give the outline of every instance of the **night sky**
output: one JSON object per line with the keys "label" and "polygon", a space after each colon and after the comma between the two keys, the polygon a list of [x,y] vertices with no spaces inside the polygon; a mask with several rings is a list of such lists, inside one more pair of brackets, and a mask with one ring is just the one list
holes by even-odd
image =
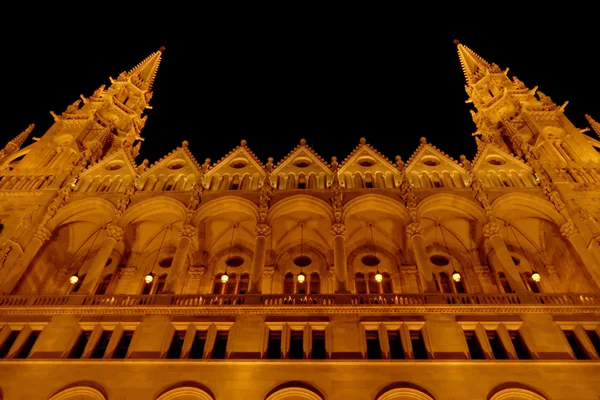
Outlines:
{"label": "night sky", "polygon": [[530,88],[537,85],[559,105],[568,100],[566,115],[580,128],[586,127],[585,112],[600,120],[598,63],[592,60],[598,55],[600,31],[584,14],[571,26],[559,26],[548,21],[525,21],[528,16],[512,16],[526,25],[503,26],[494,21],[439,27],[426,20],[414,23],[406,16],[399,18],[386,10],[363,13],[358,9],[350,15],[334,17],[329,13],[313,13],[301,18],[271,18],[258,12],[249,19],[242,10],[209,14],[176,33],[161,29],[156,19],[128,27],[132,17],[104,16],[102,22],[51,18],[20,28],[17,34],[6,23],[0,28],[4,38],[3,51],[3,126],[0,139],[4,143],[35,122],[34,136],[41,136],[53,123],[49,110],[60,113],[81,94],[87,97],[98,87],[133,66],[164,44],[166,48],[156,81],[140,158],[155,161],[188,139],[192,151],[200,162],[209,156],[214,163],[244,139],[263,162],[271,155],[277,162],[303,139],[328,161],[333,154],[342,160],[363,138],[391,159],[398,153],[405,161],[418,145],[421,136],[455,158],[464,153],[471,159],[475,153],[474,130],[464,89],[465,82],[454,45],[453,36],[486,59],[515,74]]}

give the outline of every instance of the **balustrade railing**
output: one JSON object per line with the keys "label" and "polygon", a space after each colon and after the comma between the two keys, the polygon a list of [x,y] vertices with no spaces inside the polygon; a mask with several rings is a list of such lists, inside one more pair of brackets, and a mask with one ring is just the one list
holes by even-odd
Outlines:
{"label": "balustrade railing", "polygon": [[468,306],[489,305],[526,305],[579,306],[600,306],[600,293],[584,294],[568,293],[546,294],[521,293],[499,294],[447,294],[427,293],[425,294],[270,294],[213,295],[215,294],[177,295],[162,294],[156,295],[105,295],[23,296],[13,295],[0,297],[0,308],[15,307],[71,307],[75,306],[96,307],[138,307],[142,306],[163,307],[200,307],[223,306],[322,306],[349,305],[356,306],[387,305],[391,306],[462,305]]}

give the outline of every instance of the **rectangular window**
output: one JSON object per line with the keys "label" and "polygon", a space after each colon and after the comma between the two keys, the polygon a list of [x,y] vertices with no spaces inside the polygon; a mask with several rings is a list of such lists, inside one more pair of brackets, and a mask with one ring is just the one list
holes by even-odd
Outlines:
{"label": "rectangular window", "polygon": [[531,355],[519,331],[509,331],[509,334],[516,353],[518,359],[532,359]]}
{"label": "rectangular window", "polygon": [[508,354],[504,346],[501,341],[497,331],[493,330],[486,331],[489,342],[493,353],[494,359],[500,360],[504,360],[508,359]]}
{"label": "rectangular window", "polygon": [[370,330],[366,332],[367,356],[368,359],[382,359],[382,355],[379,337],[379,332],[376,330]]}
{"label": "rectangular window", "polygon": [[228,338],[228,331],[217,331],[214,346],[211,355],[211,359],[226,359],[226,350]]}
{"label": "rectangular window", "polygon": [[325,330],[312,330],[311,335],[312,333],[312,342],[311,359],[327,359],[327,354],[325,340]]}
{"label": "rectangular window", "polygon": [[304,359],[303,338],[303,330],[292,330],[290,333],[290,340],[289,359]]}
{"label": "rectangular window", "polygon": [[598,354],[599,356],[600,354],[600,336],[596,331],[592,330],[587,330],[586,332],[593,346]]}
{"label": "rectangular window", "polygon": [[269,330],[268,345],[266,355],[266,359],[281,359],[281,337],[282,331]]}
{"label": "rectangular window", "polygon": [[13,330],[6,339],[0,348],[0,358],[5,358],[8,354],[11,348],[15,342],[19,334],[19,330]]}
{"label": "rectangular window", "polygon": [[111,331],[103,331],[99,340],[94,350],[91,355],[91,358],[96,359],[98,359],[103,358],[109,343],[111,337],[113,332]]}
{"label": "rectangular window", "polygon": [[27,338],[24,344],[17,354],[16,354],[15,358],[20,359],[24,359],[28,357],[32,349],[40,334],[40,331],[31,331],[30,335]]}
{"label": "rectangular window", "polygon": [[122,359],[126,358],[127,352],[131,342],[134,333],[135,332],[131,330],[123,331],[122,335],[116,348],[113,354],[112,358],[117,359]]}
{"label": "rectangular window", "polygon": [[185,330],[175,330],[171,343],[166,356],[167,359],[180,359],[182,351],[185,338],[187,331]]}
{"label": "rectangular window", "polygon": [[387,332],[388,336],[390,352],[390,359],[405,359],[405,354],[401,339],[400,332],[397,330],[388,330]]}
{"label": "rectangular window", "polygon": [[589,355],[586,352],[576,336],[574,331],[570,330],[565,330],[563,332],[575,356],[575,358],[579,360],[590,359]]}
{"label": "rectangular window", "polygon": [[428,357],[426,348],[421,330],[410,330],[410,338],[413,350],[414,359],[427,359]]}
{"label": "rectangular window", "polygon": [[204,350],[207,336],[207,331],[196,331],[195,337],[190,350],[189,357],[191,359],[202,359],[204,354]]}
{"label": "rectangular window", "polygon": [[464,331],[466,341],[468,346],[471,359],[485,359],[485,357],[481,344],[478,339],[476,335],[475,331]]}
{"label": "rectangular window", "polygon": [[83,353],[91,335],[92,331],[83,330],[80,334],[68,358],[73,359],[77,359],[82,357]]}

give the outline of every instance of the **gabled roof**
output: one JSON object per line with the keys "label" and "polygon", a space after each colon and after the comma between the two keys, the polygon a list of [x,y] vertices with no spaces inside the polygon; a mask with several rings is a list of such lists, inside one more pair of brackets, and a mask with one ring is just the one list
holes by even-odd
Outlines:
{"label": "gabled roof", "polygon": [[[141,175],[144,176],[151,174],[155,175],[163,169],[167,169],[168,174],[175,173],[181,173],[186,172],[195,174],[197,177],[200,173],[201,167],[189,149],[187,141],[183,141],[182,145],[173,150],[153,164]],[[176,160],[183,161],[178,163],[177,164]]]}
{"label": "gabled roof", "polygon": [[518,158],[505,152],[493,143],[480,142],[478,144],[478,151],[472,162],[472,171],[475,172],[482,169],[495,169],[493,168],[504,169],[513,166],[518,169],[525,169],[531,172],[531,167]]}
{"label": "gabled roof", "polygon": [[[242,140],[239,146],[237,146],[229,152],[211,167],[205,175],[209,176],[224,169],[231,170],[226,173],[245,173],[244,169],[253,166],[264,176],[266,174],[264,165],[250,149],[247,145],[247,140]],[[239,158],[241,161],[246,159],[247,163],[245,166],[235,168],[230,165],[232,162]]]}
{"label": "gabled roof", "polygon": [[437,165],[433,166],[429,166],[426,162],[439,162],[439,165],[444,165],[454,170],[462,173],[466,173],[466,170],[459,165],[457,161],[436,147],[426,142],[426,138],[422,137],[420,140],[420,144],[410,157],[405,164],[407,171],[421,167],[424,169],[438,167]]}
{"label": "gabled roof", "polygon": [[328,174],[332,173],[330,165],[315,151],[307,144],[305,139],[301,139],[300,144],[298,145],[280,161],[277,164],[274,168],[272,173],[275,175],[280,172],[285,168],[289,166],[294,166],[296,169],[301,170],[303,169],[299,167],[295,167],[294,164],[299,158],[305,158],[310,160],[312,165],[318,166]]}
{"label": "gabled roof", "polygon": [[388,158],[366,142],[366,138],[361,138],[358,145],[354,149],[340,164],[340,166],[338,170],[339,174],[343,174],[347,170],[352,167],[366,168],[363,166],[358,164],[362,158],[371,158],[376,162],[372,165],[366,167],[370,168],[383,167],[386,169],[395,173],[399,173],[395,166]]}
{"label": "gabled roof", "polygon": [[129,153],[122,148],[121,148],[101,160],[97,163],[92,165],[81,174],[80,179],[88,175],[93,175],[100,174],[104,176],[106,175],[125,176],[130,175],[134,177],[136,176],[136,169],[135,164]]}

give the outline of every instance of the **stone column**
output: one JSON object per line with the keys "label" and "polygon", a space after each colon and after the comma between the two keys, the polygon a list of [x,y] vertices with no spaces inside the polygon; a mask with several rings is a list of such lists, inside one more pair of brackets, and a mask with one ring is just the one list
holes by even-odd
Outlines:
{"label": "stone column", "polygon": [[334,223],[331,228],[331,232],[333,236],[333,249],[336,283],[336,288],[335,293],[345,294],[350,293],[349,289],[348,276],[347,261],[345,245],[346,226],[341,223]]}
{"label": "stone column", "polygon": [[185,265],[191,244],[196,234],[196,229],[193,225],[185,224],[183,227],[180,239],[179,240],[166,282],[164,289],[161,293],[168,294],[174,294],[176,289],[182,288],[182,279],[186,277],[183,273],[183,269]]}
{"label": "stone column", "polygon": [[572,245],[575,251],[581,260],[582,263],[590,274],[597,287],[600,287],[600,266],[594,256],[589,252],[584,239],[572,221],[570,221],[560,226],[561,233]]}
{"label": "stone column", "polygon": [[250,278],[250,285],[248,293],[251,294],[256,294],[261,293],[260,283],[264,268],[266,256],[267,238],[271,232],[271,228],[266,224],[258,224],[255,229],[256,235],[255,248],[252,263]]}
{"label": "stone column", "polygon": [[11,294],[17,284],[22,278],[32,260],[43,246],[51,237],[51,232],[46,226],[41,226],[36,232],[32,240],[13,268],[7,269],[7,274],[4,278],[4,282],[1,287],[0,294]]}
{"label": "stone column", "polygon": [[122,228],[115,224],[111,223],[105,227],[106,236],[103,241],[90,266],[87,272],[80,288],[77,294],[93,294],[100,278],[107,261],[111,254],[117,242],[121,241],[124,233]]}
{"label": "stone column", "polygon": [[527,290],[514,263],[506,245],[500,233],[500,228],[498,224],[494,222],[489,222],[484,227],[484,236],[488,241],[499,260],[502,271],[505,275],[512,289],[517,292],[526,292]]}
{"label": "stone column", "polygon": [[435,285],[431,264],[428,257],[423,237],[423,228],[421,224],[416,222],[413,222],[406,227],[406,231],[412,244],[419,275],[422,290],[426,293],[436,293],[438,292]]}
{"label": "stone column", "polygon": [[274,272],[274,268],[273,266],[269,266],[264,268],[263,273],[262,290],[263,294],[271,294],[272,292],[272,281]]}

